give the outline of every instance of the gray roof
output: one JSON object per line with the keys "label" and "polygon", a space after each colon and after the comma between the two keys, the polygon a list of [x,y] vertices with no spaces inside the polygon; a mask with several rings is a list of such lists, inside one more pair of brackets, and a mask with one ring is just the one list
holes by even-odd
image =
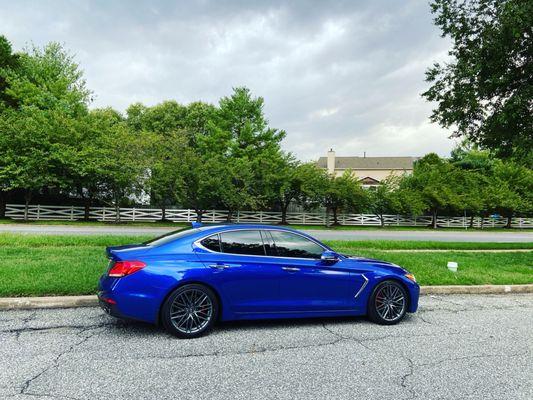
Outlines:
{"label": "gray roof", "polygon": [[[403,170],[404,169],[408,170],[413,169],[413,164],[417,157],[335,157],[335,169],[399,169]],[[316,165],[321,168],[327,168],[327,157],[320,157]]]}

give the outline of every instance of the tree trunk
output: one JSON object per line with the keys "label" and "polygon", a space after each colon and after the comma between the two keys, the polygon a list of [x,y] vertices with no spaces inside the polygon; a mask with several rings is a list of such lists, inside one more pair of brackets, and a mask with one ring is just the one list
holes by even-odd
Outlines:
{"label": "tree trunk", "polygon": [[0,219],[5,218],[7,202],[7,194],[4,192],[0,191]]}
{"label": "tree trunk", "polygon": [[162,210],[162,216],[161,221],[166,221],[166,208],[165,203],[163,203],[161,208]]}
{"label": "tree trunk", "polygon": [[380,221],[380,225],[383,229],[384,225],[384,219],[383,214],[379,214],[378,216],[379,216]]}
{"label": "tree trunk", "polygon": [[283,225],[288,225],[287,220],[287,213],[288,205],[290,204],[286,204],[281,206],[281,220],[280,224]]}
{"label": "tree trunk", "polygon": [[436,229],[437,227],[437,211],[435,208],[432,212],[432,220],[431,225],[433,229]]}
{"label": "tree trunk", "polygon": [[337,212],[338,211],[336,207],[334,207],[332,208],[333,216],[333,225],[339,225],[338,221]]}
{"label": "tree trunk", "polygon": [[120,208],[119,197],[117,193],[115,196],[115,221],[116,223],[120,222],[121,218],[120,217]]}
{"label": "tree trunk", "polygon": [[505,228],[507,229],[511,229],[512,227],[512,215],[509,215],[507,218],[507,222]]}
{"label": "tree trunk", "polygon": [[91,196],[84,198],[84,219],[85,221],[89,221],[90,217],[90,210],[92,203],[92,198]]}
{"label": "tree trunk", "polygon": [[196,218],[196,222],[199,223],[203,222],[202,221],[202,219],[204,211],[202,210],[195,209],[196,214],[197,214]]}
{"label": "tree trunk", "polygon": [[470,218],[469,227],[470,228],[472,229],[474,226],[474,215],[472,214]]}
{"label": "tree trunk", "polygon": [[233,222],[232,221],[232,215],[233,211],[232,210],[228,210],[227,217],[226,221],[229,223]]}
{"label": "tree trunk", "polygon": [[30,189],[27,189],[24,196],[25,202],[24,216],[24,220],[26,221],[28,220],[29,206],[30,200],[31,202],[32,193]]}

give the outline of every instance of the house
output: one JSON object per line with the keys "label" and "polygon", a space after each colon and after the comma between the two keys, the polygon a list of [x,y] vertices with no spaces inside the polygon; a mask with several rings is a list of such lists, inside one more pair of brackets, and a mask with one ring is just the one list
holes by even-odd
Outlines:
{"label": "house", "polygon": [[382,180],[392,174],[396,175],[411,174],[413,170],[413,165],[417,157],[366,157],[366,155],[362,157],[355,156],[347,157],[337,157],[334,150],[330,149],[325,157],[320,157],[317,163],[318,167],[325,169],[331,174],[335,176],[341,176],[346,170],[350,170],[356,177],[360,179],[362,186],[367,188],[379,185]]}

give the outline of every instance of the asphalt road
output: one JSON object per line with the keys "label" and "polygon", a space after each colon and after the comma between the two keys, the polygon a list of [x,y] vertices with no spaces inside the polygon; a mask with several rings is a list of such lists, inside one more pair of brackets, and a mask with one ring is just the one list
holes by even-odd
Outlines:
{"label": "asphalt road", "polygon": [[396,326],[388,327],[374,325],[363,319],[334,319],[224,323],[206,337],[193,340],[179,340],[150,325],[114,320],[96,308],[0,312],[0,398],[85,399],[312,399],[533,399],[533,329],[533,295],[511,295],[481,296],[422,296],[420,311]]}
{"label": "asphalt road", "polygon": [[[415,230],[409,231],[405,230],[397,231],[375,229],[377,230],[308,230],[304,231],[321,240],[420,240],[443,241],[476,242],[533,242],[533,232],[521,231],[488,231],[484,232],[478,231],[447,231]],[[104,234],[127,235],[160,235],[175,230],[170,227],[161,227],[93,226],[47,225],[2,224],[0,228],[0,232],[10,232],[32,234],[71,235],[97,235]]]}

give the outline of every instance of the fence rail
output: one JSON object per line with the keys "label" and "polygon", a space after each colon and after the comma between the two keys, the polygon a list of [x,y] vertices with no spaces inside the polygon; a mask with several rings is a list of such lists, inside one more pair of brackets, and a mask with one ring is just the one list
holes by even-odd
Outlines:
{"label": "fence rail", "polygon": [[[157,221],[162,219],[163,211],[159,208],[120,208],[118,218],[116,208],[106,207],[91,207],[89,211],[89,219],[93,220],[110,222],[119,220],[131,222],[140,221]],[[84,219],[85,211],[83,207],[73,206],[56,206],[30,205],[27,210],[27,220],[59,220],[72,221]],[[280,212],[251,211],[237,211],[232,214],[232,222],[246,223],[279,224],[282,218]],[[326,213],[291,212],[286,214],[288,224],[309,225],[326,225]],[[341,225],[354,226],[379,226],[381,222],[379,217],[372,214],[340,214],[337,219]],[[385,226],[428,226],[431,222],[431,216],[410,217],[397,215],[383,215]],[[165,209],[165,218],[170,221],[177,222],[194,222],[197,218],[196,211],[189,209]],[[465,228],[470,226],[470,217],[438,217],[437,222],[438,226]],[[506,218],[483,218],[475,217],[473,221],[473,227],[504,227],[507,222]],[[223,210],[209,210],[202,214],[202,222],[224,222],[228,220],[228,212]],[[26,212],[24,205],[16,204],[8,204],[6,208],[6,217],[16,220],[24,219]],[[533,218],[523,218],[517,217],[512,219],[512,226],[516,228],[533,228]],[[328,222],[332,222],[331,215]]]}

